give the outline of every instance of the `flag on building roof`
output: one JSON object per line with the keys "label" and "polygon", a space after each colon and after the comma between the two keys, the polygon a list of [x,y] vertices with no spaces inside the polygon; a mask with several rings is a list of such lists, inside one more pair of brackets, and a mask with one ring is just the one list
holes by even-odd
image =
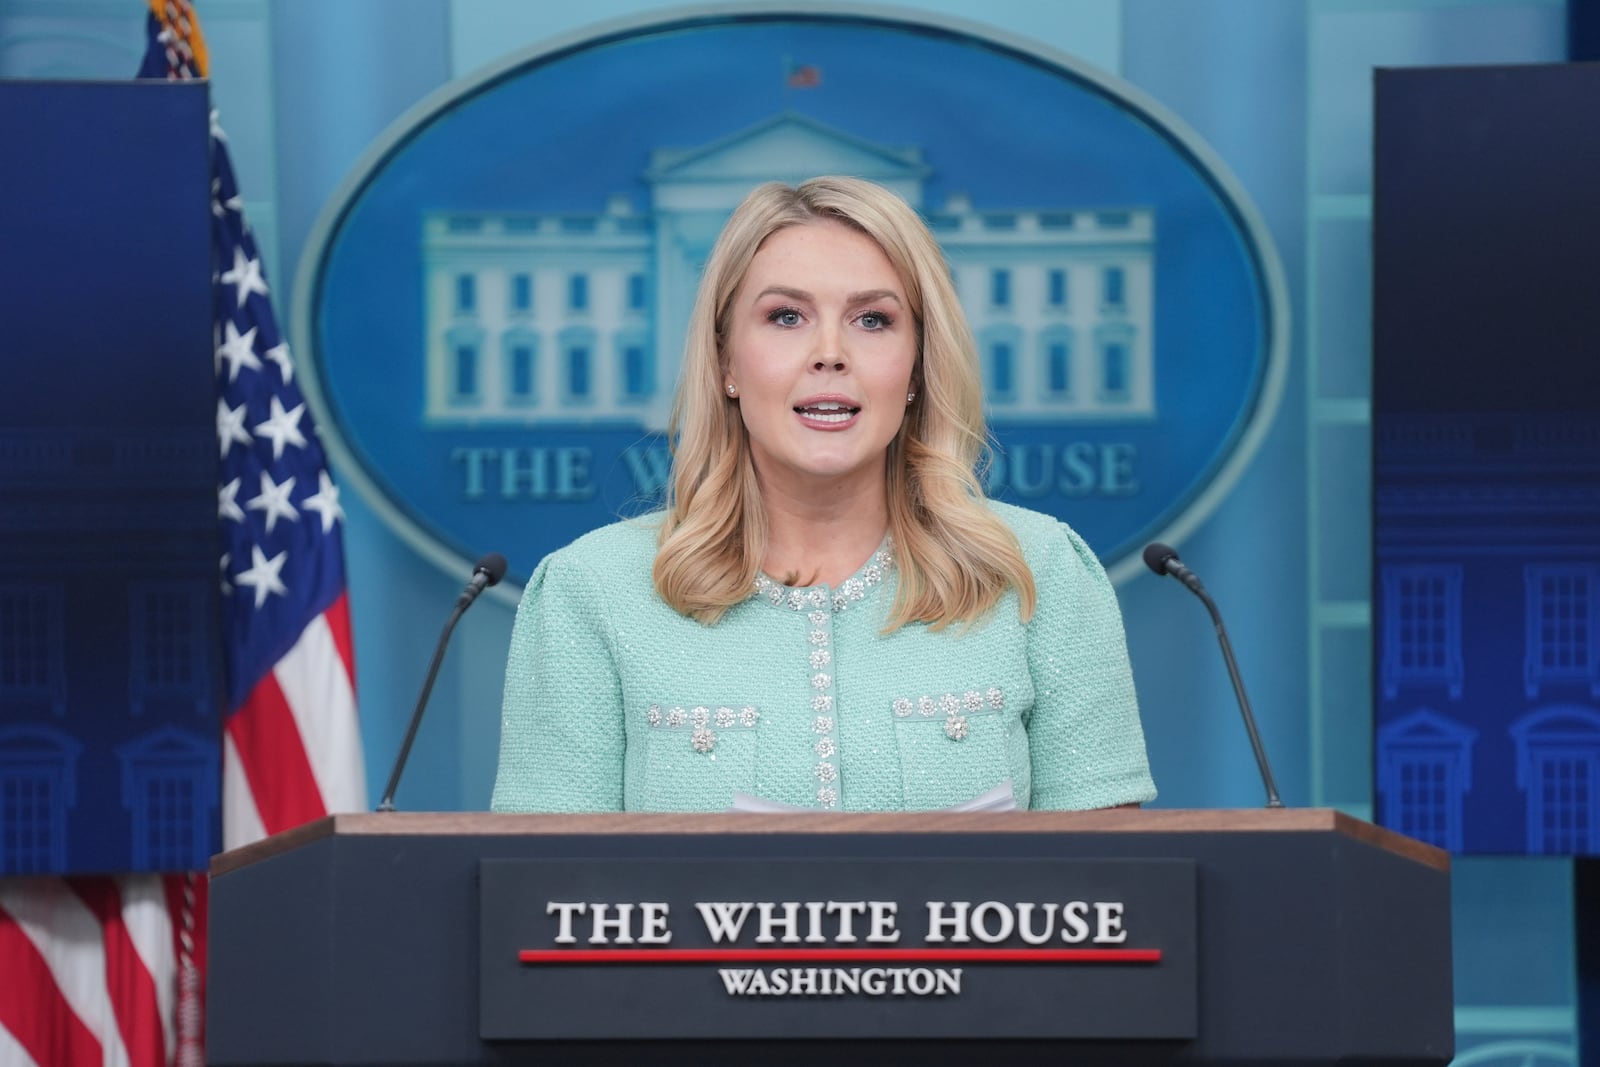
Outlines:
{"label": "flag on building roof", "polygon": [[[225,139],[212,113],[213,292],[219,462],[218,515],[222,528],[223,633],[228,680],[222,745],[224,848],[239,846],[333,812],[362,810],[366,803],[341,538],[343,513],[286,343],[270,303],[271,292],[253,234],[245,223]],[[54,1067],[64,1064],[198,1065],[203,1062],[202,1002],[206,897],[204,876],[193,873],[19,880],[0,883],[0,1063]],[[168,79],[204,78],[209,68],[205,44],[190,0],[150,0],[148,45],[139,76]]]}
{"label": "flag on building roof", "polygon": [[785,84],[788,89],[803,89],[816,88],[821,84],[822,74],[819,67],[809,64],[796,64],[785,57]]}

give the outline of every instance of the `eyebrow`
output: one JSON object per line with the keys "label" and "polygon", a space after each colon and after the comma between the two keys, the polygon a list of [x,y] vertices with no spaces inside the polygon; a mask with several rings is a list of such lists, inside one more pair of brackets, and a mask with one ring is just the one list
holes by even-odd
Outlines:
{"label": "eyebrow", "polygon": [[[901,304],[899,296],[893,291],[885,289],[874,289],[847,294],[845,302],[852,305],[883,300],[889,300]],[[775,295],[806,302],[814,302],[814,295],[808,292],[784,286],[769,286],[756,296],[757,301],[769,295]]]}

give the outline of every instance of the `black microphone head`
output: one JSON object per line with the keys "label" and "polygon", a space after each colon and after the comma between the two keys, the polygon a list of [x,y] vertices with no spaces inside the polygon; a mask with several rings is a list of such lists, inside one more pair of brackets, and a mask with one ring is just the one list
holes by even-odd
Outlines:
{"label": "black microphone head", "polygon": [[495,586],[504,576],[508,568],[507,560],[500,553],[489,553],[480,559],[475,566],[474,575],[481,574],[486,578],[485,587]]}
{"label": "black microphone head", "polygon": [[1177,552],[1169,546],[1159,542],[1153,542],[1145,547],[1142,554],[1144,562],[1155,573],[1163,576],[1167,574],[1167,562],[1180,559]]}

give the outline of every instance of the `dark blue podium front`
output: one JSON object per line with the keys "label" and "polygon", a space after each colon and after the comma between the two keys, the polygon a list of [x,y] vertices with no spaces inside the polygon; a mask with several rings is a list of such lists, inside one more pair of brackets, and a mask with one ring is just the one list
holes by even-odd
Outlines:
{"label": "dark blue podium front", "polygon": [[764,1062],[1076,1062],[1102,1064],[1446,1064],[1453,1054],[1448,857],[1438,850],[1329,810],[849,815],[590,815],[386,814],[335,816],[217,858],[213,866],[207,1062],[215,1065]]}

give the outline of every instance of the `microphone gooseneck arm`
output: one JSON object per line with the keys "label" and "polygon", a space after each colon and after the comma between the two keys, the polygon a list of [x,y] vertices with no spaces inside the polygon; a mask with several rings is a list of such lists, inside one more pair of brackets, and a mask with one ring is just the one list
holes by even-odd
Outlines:
{"label": "microphone gooseneck arm", "polygon": [[1200,599],[1210,614],[1248,736],[1266,793],[1268,809],[1283,807],[1242,679],[1220,611],[1196,574],[1181,562],[1176,552],[1165,545],[1153,544],[1145,548],[1144,557],[1146,563],[1155,573],[1175,577]]}
{"label": "microphone gooseneck arm", "polygon": [[498,554],[492,553],[479,561],[468,584],[461,594],[443,628],[399,751],[377,810],[381,812],[395,812],[394,798],[436,678],[446,652],[449,640],[458,621],[484,589],[498,583],[508,569],[505,559]]}
{"label": "microphone gooseneck arm", "polygon": [[1219,643],[1266,792],[1268,808],[1283,807],[1257,727],[1227,632],[1216,604],[1196,579],[1195,584],[1189,586],[1206,607],[1212,619]]}

